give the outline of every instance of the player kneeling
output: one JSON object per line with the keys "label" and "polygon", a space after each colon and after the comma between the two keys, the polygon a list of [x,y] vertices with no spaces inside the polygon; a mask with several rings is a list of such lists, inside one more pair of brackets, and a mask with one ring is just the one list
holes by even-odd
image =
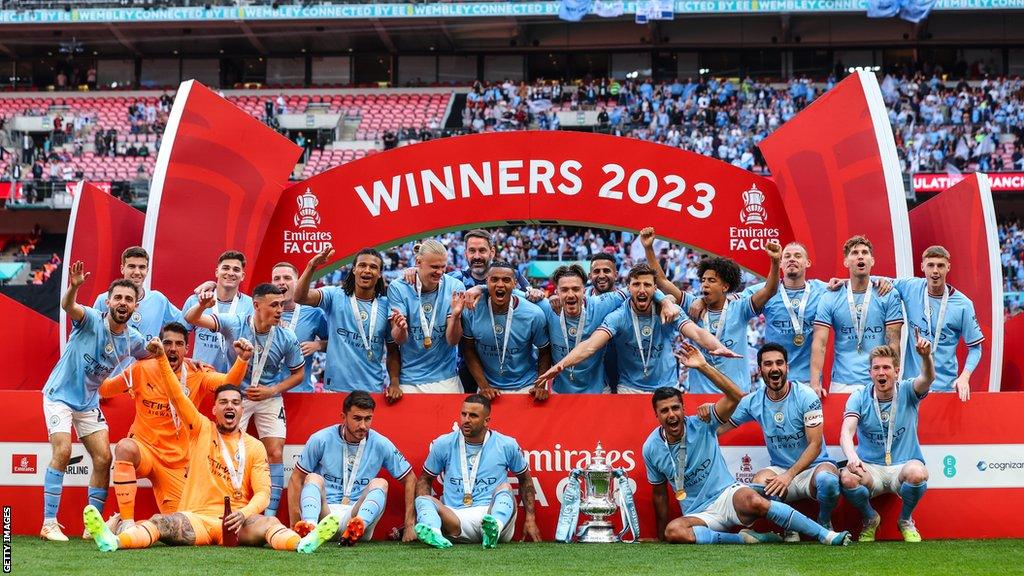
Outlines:
{"label": "player kneeling", "polygon": [[[189,433],[191,445],[188,475],[177,514],[157,515],[115,536],[96,507],[89,505],[82,511],[85,525],[101,551],[108,552],[124,548],[146,548],[160,540],[169,545],[220,545],[224,539],[223,529],[235,532],[241,545],[258,546],[268,543],[275,549],[311,553],[338,531],[340,518],[333,514],[321,521],[316,530],[302,538],[275,518],[261,515],[270,499],[270,479],[266,450],[260,442],[239,428],[242,414],[242,393],[239,387],[232,385],[219,386],[214,393],[213,421],[203,416],[185,395],[167,359],[159,339],[153,338],[146,347],[157,358],[165,377],[159,382]],[[252,356],[252,345],[243,339],[234,343],[238,357],[247,361]],[[234,511],[221,521],[226,497]]]}
{"label": "player kneeling", "polygon": [[[687,344],[676,356],[689,368],[697,370],[726,395],[713,406],[710,422],[704,422],[697,416],[684,416],[681,391],[663,386],[655,391],[651,400],[660,425],[651,432],[643,447],[643,455],[649,481],[653,486],[653,502],[659,537],[671,543],[722,544],[752,544],[781,541],[777,534],[764,534],[745,529],[736,535],[728,531],[737,526],[748,526],[758,519],[766,518],[788,531],[794,531],[813,538],[826,545],[848,545],[850,538],[847,532],[834,532],[816,523],[786,504],[766,499],[747,486],[736,482],[730,473],[720,449],[716,430],[732,416],[743,394],[735,384],[707,362],[699,350]],[[668,493],[664,487],[668,484],[683,511],[683,516],[668,522]]]}
{"label": "player kneeling", "polygon": [[296,531],[303,536],[315,528],[315,522],[336,513],[347,526],[340,539],[343,544],[352,545],[359,540],[370,540],[386,504],[387,481],[377,476],[384,467],[392,477],[404,484],[406,497],[406,524],[403,541],[415,540],[413,499],[416,477],[405,457],[388,438],[370,429],[376,403],[368,392],[354,391],[344,399],[341,425],[332,425],[313,434],[308,441],[292,473],[288,489],[290,516]]}

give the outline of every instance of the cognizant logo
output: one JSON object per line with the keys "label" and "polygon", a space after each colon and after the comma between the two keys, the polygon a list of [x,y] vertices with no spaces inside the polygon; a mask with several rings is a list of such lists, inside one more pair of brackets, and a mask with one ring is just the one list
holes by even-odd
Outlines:
{"label": "cognizant logo", "polygon": [[989,470],[999,471],[1012,470],[1024,470],[1024,461],[1013,461],[989,462],[982,460],[977,463],[978,470],[983,472]]}

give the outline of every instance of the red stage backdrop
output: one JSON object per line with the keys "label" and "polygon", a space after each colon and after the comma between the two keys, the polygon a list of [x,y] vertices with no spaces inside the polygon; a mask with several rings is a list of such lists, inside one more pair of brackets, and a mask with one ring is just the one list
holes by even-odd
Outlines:
{"label": "red stage backdrop", "polygon": [[259,248],[263,232],[301,152],[298,146],[196,81],[190,80],[182,84],[177,93],[164,135],[154,172],[142,243],[151,255],[151,271],[145,288],[155,287],[180,306],[198,283],[212,279],[218,255],[228,249],[240,250],[252,259]]}
{"label": "red stage backdrop", "polygon": [[[928,246],[939,244],[947,248],[951,256],[951,268],[948,281],[973,301],[978,320],[986,339],[983,358],[971,380],[972,390],[1000,391],[1003,348],[1003,325],[1004,317],[1002,271],[997,227],[988,177],[984,174],[971,174],[965,179],[913,209],[910,213],[914,255],[918,262],[921,255]],[[961,344],[961,363],[966,358],[966,348]]]}
{"label": "red stage backdrop", "polygon": [[1002,391],[1024,391],[1024,356],[1021,352],[1024,348],[1024,314],[1018,314],[1017,316],[1007,319],[1004,324],[1005,349],[1011,353],[1004,354],[1002,368]]}
{"label": "red stage backdrop", "polygon": [[[1024,463],[1021,456],[1024,443],[1024,428],[1016,424],[1024,407],[1024,394],[980,392],[964,405],[952,394],[936,394],[927,398],[921,407],[920,436],[930,473],[929,490],[914,515],[925,539],[1024,537]],[[536,406],[529,397],[504,396],[494,403],[491,426],[518,439],[537,481],[538,524],[545,539],[553,538],[561,494],[570,470],[587,462],[598,441],[602,442],[614,467],[624,467],[635,484],[642,537],[654,537],[651,495],[642,458],[642,443],[657,424],[647,395],[562,395]],[[41,521],[43,476],[49,453],[38,392],[0,392],[0,399],[11,415],[0,421],[0,499],[13,506],[13,531],[20,534],[36,534]],[[451,430],[458,417],[461,395],[409,395],[393,406],[386,406],[379,395],[373,428],[390,438],[410,461],[415,472],[420,475],[430,440]],[[288,476],[307,438],[318,429],[338,423],[343,394],[287,394],[285,400],[289,417],[288,444],[284,452]],[[759,428],[752,424],[722,437],[723,452],[730,469],[739,481],[749,481],[755,471],[769,464]],[[91,463],[82,446],[76,443],[67,473],[59,518],[69,535],[79,533]],[[124,436],[132,416],[132,404],[126,396],[104,405],[114,442]],[[837,443],[845,397],[834,396],[825,400],[826,439],[833,457],[838,456]],[[374,536],[384,539],[391,528],[402,523],[403,497],[398,485],[392,481],[386,512]],[[897,538],[895,524],[901,501],[893,495],[874,500],[884,519],[880,533],[881,538]],[[859,521],[844,502],[835,515],[835,525],[845,530],[859,527]],[[150,489],[140,489],[136,515],[142,519],[155,512]],[[713,396],[688,396],[686,404],[691,412]],[[816,504],[808,501],[799,507],[816,515]],[[112,493],[107,500],[107,514],[117,509]],[[287,522],[287,506],[282,505],[279,516]]]}
{"label": "red stage backdrop", "polygon": [[797,240],[807,241],[812,265],[808,275],[817,278],[844,277],[849,274],[842,264],[842,243],[853,235],[864,234],[873,242],[876,262],[875,274],[908,276],[914,274],[905,193],[894,140],[878,84],[874,74],[861,71],[846,78],[766,138],[759,146],[766,160],[783,199]]}
{"label": "red stage backdrop", "polygon": [[0,341],[4,342],[3,353],[4,379],[2,389],[40,390],[58,360],[60,349],[58,323],[13,299],[0,293],[0,318],[4,318],[0,325]]}
{"label": "red stage backdrop", "polygon": [[400,148],[337,167],[291,187],[283,194],[267,230],[254,273],[258,278],[268,278],[273,263],[289,260],[301,270],[312,255],[331,243],[340,262],[367,246],[385,246],[443,231],[478,226],[567,223],[633,230],[654,225],[659,236],[717,254],[729,255],[747,269],[763,274],[769,261],[762,251],[768,238],[785,243],[793,238],[784,206],[772,181],[711,158],[652,143],[600,135],[571,132],[526,131],[448,138]]}
{"label": "red stage backdrop", "polygon": [[[120,256],[125,248],[140,244],[145,220],[143,213],[90,183],[79,183],[80,189],[75,195],[69,222],[67,238],[62,266],[62,284],[59,298],[67,288],[68,268],[75,261],[82,261],[90,276],[78,291],[78,303],[91,306],[98,295],[106,292],[110,282],[123,276],[120,270]],[[62,308],[60,314],[60,349],[63,350],[71,330],[71,324]]]}

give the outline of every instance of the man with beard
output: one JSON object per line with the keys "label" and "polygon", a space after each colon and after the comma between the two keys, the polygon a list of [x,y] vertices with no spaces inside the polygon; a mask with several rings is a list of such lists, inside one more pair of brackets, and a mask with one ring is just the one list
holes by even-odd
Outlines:
{"label": "man with beard", "polygon": [[[800,242],[790,242],[782,249],[781,266],[782,280],[777,292],[763,307],[765,323],[765,340],[782,346],[787,351],[789,378],[795,382],[808,383],[810,378],[811,350],[810,344],[818,302],[827,289],[827,284],[819,280],[806,278],[806,273],[811,264],[806,247]],[[747,287],[740,296],[751,296],[763,289],[766,283],[759,283]]]}
{"label": "man with beard", "polygon": [[[286,527],[275,517],[260,515],[269,500],[270,486],[266,452],[262,444],[244,432],[240,425],[244,413],[242,389],[232,385],[222,385],[214,391],[213,421],[203,416],[185,395],[163,352],[160,341],[153,338],[148,347],[158,359],[164,372],[163,387],[189,435],[190,443],[189,471],[178,512],[168,515],[158,514],[115,536],[104,523],[98,510],[92,504],[84,508],[83,519],[100,552],[111,552],[121,549],[146,548],[160,541],[171,546],[196,546],[221,545],[229,536],[224,530],[233,532],[239,545],[258,547],[268,543],[273,549],[311,553],[336,533],[339,526],[338,515],[329,515],[308,536],[302,537]],[[232,351],[245,362],[252,354],[254,348],[246,342],[237,341]],[[224,517],[225,501],[229,503],[232,512]]]}
{"label": "man with beard", "polygon": [[[900,294],[905,305],[908,322],[931,342],[934,358],[936,377],[931,389],[937,392],[957,392],[962,402],[970,399],[970,377],[981,359],[984,336],[978,323],[972,300],[948,284],[946,280],[950,269],[950,254],[944,247],[936,245],[927,248],[922,255],[921,269],[926,278],[900,278],[893,280],[893,285]],[[907,349],[904,376],[909,378],[919,375],[920,369],[916,357]],[[960,371],[956,351],[961,338],[968,349],[964,370]]]}
{"label": "man with beard", "polygon": [[[572,349],[591,336],[601,325],[609,314],[619,308],[626,299],[626,293],[616,290],[592,296],[584,296],[586,275],[581,266],[575,264],[559,267],[552,276],[552,282],[556,287],[555,294],[562,308],[556,314],[551,306],[541,305],[545,313],[552,350],[552,358],[556,363],[566,357]],[[559,375],[553,381],[553,390],[558,393],[600,393],[610,391],[610,384],[605,381],[602,354],[598,353]],[[662,323],[670,323],[679,316],[680,310],[672,301],[663,300],[660,309]],[[602,352],[607,355],[614,347],[605,347]]]}
{"label": "man with beard", "polygon": [[[417,480],[415,505],[417,520],[415,530],[418,538],[428,545],[442,549],[452,547],[452,540],[459,543],[481,543],[484,548],[495,548],[498,543],[511,541],[515,528],[517,507],[508,478],[509,472],[517,477],[519,497],[524,509],[524,538],[540,542],[541,536],[535,520],[535,502],[536,490],[528,464],[516,440],[489,428],[491,409],[490,399],[474,393],[463,400],[460,416],[460,428],[436,438],[431,444],[421,477]],[[443,485],[441,500],[431,496],[433,481],[440,478]]]}
{"label": "man with beard", "polygon": [[645,264],[638,264],[631,269],[628,276],[630,299],[606,317],[603,323],[588,339],[573,347],[571,352],[538,377],[535,385],[539,386],[601,351],[610,341],[614,343],[618,356],[620,382],[618,393],[649,393],[659,387],[677,387],[676,361],[672,354],[673,345],[680,334],[699,343],[713,355],[737,356],[707,331],[697,326],[684,317],[678,317],[673,321],[664,323],[658,314],[658,306],[655,301],[655,272]]}
{"label": "man with beard", "polygon": [[[213,290],[216,296],[216,306],[203,314],[213,314],[217,313],[244,316],[253,312],[253,302],[251,297],[240,292],[240,286],[245,277],[246,258],[242,253],[228,250],[219,256],[215,275],[216,279]],[[216,371],[226,372],[230,366],[229,347],[221,335],[208,329],[191,325],[186,318],[185,323],[187,328],[196,330],[193,352],[193,359],[212,365]],[[198,287],[196,292],[185,301],[182,310],[189,310],[198,304],[200,294],[210,291],[207,283]]]}
{"label": "man with beard", "polygon": [[[110,524],[117,533],[134,524],[134,511],[138,476],[151,480],[158,510],[164,515],[177,511],[185,481],[189,456],[188,434],[181,426],[181,420],[160,384],[165,375],[158,359],[150,358],[135,363],[120,375],[105,380],[98,391],[103,399],[126,393],[131,396],[135,405],[135,418],[127,436],[117,443],[114,452],[113,480],[119,512]],[[162,328],[161,337],[167,360],[184,393],[194,405],[200,405],[210,393],[226,383],[237,385],[245,374],[247,362],[238,357],[227,375],[202,369],[186,358],[188,331],[181,323],[173,322]]]}
{"label": "man with beard", "polygon": [[[758,350],[758,363],[760,375],[765,385],[763,393],[759,391],[744,396],[732,416],[717,428],[719,436],[752,421],[756,421],[761,428],[770,458],[770,466],[754,474],[754,483],[764,485],[766,496],[789,502],[812,498],[819,502],[818,523],[831,530],[831,515],[838,501],[840,490],[838,470],[834,462],[829,458],[824,438],[822,402],[808,386],[788,379],[787,349],[776,343],[767,343]],[[711,416],[708,404],[703,406],[700,414],[703,420],[710,422]],[[787,532],[786,541],[799,541],[799,533]]]}
{"label": "man with beard", "polygon": [[[136,309],[131,318],[129,325],[139,331],[147,340],[160,333],[162,327],[166,324],[173,322],[181,322],[181,312],[160,292],[156,290],[145,291],[144,284],[148,274],[149,266],[149,254],[143,247],[133,246],[123,252],[121,258],[121,270],[124,279],[131,281],[138,288],[140,295]],[[96,297],[93,307],[102,313],[107,312],[106,301],[108,294],[101,294]]]}
{"label": "man with beard", "polygon": [[388,286],[388,300],[391,307],[408,320],[404,325],[396,324],[392,326],[391,335],[399,350],[399,354],[388,354],[388,365],[391,382],[387,392],[387,399],[394,402],[407,392],[442,393],[462,393],[463,389],[457,373],[457,348],[463,334],[462,321],[466,287],[462,282],[445,273],[448,259],[447,249],[435,239],[427,239],[416,245],[416,278],[411,284],[400,278]]}
{"label": "man with beard", "polygon": [[[614,293],[617,289],[617,282],[618,272],[617,263],[614,256],[608,253],[600,252],[592,256],[590,260],[589,283],[586,292],[586,296],[598,296],[609,293]],[[618,367],[616,351],[614,347],[609,347],[604,350],[603,368],[606,385],[611,392],[617,392],[618,382]]]}
{"label": "man with beard", "polygon": [[[334,392],[361,390],[378,394],[386,389],[387,377],[383,363],[386,345],[390,332],[390,322],[405,324],[405,318],[396,314],[389,315],[390,309],[382,276],[383,259],[377,251],[371,248],[360,249],[342,287],[330,286],[310,288],[314,273],[332,258],[335,251],[329,246],[311,259],[299,279],[295,291],[295,302],[318,307],[325,312],[329,333],[324,383],[324,390]],[[396,346],[387,344],[390,353]]]}
{"label": "man with beard", "polygon": [[615,257],[607,253],[601,252],[594,255],[590,258],[589,285],[586,290],[586,296],[597,296],[617,290],[617,277],[618,275]]}
{"label": "man with beard", "polygon": [[68,288],[61,300],[61,306],[72,322],[72,330],[65,349],[43,387],[43,407],[52,455],[44,477],[44,518],[40,534],[45,541],[68,541],[56,520],[63,486],[64,473],[71,456],[71,425],[89,453],[93,467],[89,485],[88,496],[90,504],[102,512],[108,492],[110,467],[110,453],[107,423],[99,407],[98,389],[105,378],[124,369],[133,358],[146,358],[145,341],[137,330],[127,325],[136,308],[138,289],[130,280],[116,280],[110,284],[106,303],[109,313],[105,314],[76,302],[78,290],[88,277],[82,262],[76,261],[69,266]]}
{"label": "man with beard", "polygon": [[[698,269],[701,286],[703,310],[700,316],[691,319],[700,327],[710,332],[736,355],[729,358],[714,358],[709,361],[746,392],[750,390],[751,378],[747,363],[747,334],[749,321],[761,313],[762,308],[777,292],[782,249],[776,241],[770,239],[764,247],[771,261],[767,282],[756,293],[731,302],[728,295],[739,290],[741,281],[741,269],[732,259],[718,257],[709,257],[701,260]],[[658,286],[668,294],[674,295],[685,309],[689,309],[696,297],[689,293],[683,293],[666,279],[654,253],[653,246],[655,235],[653,227],[641,230],[640,238],[646,252],[649,266],[658,273]],[[715,386],[699,373],[688,374],[687,390],[692,393],[717,393]]]}
{"label": "man with beard", "polygon": [[[809,385],[822,398],[830,393],[850,393],[872,382],[867,372],[869,351],[880,345],[889,345],[898,356],[903,319],[900,296],[893,292],[883,295],[873,286],[870,275],[874,261],[871,242],[865,236],[854,236],[844,243],[844,264],[851,274],[844,289],[822,295],[817,310],[813,335],[810,380]],[[835,333],[833,366],[829,391],[821,387],[827,343],[830,329]]]}
{"label": "man with beard", "polygon": [[[469,230],[464,236],[463,240],[465,247],[465,256],[469,264],[469,268],[462,270],[456,270],[446,275],[461,283],[468,289],[478,286],[485,286],[487,271],[497,255],[492,237],[486,230],[480,229]],[[528,280],[519,272],[515,270],[515,287],[524,292],[527,300],[533,303],[537,303],[544,299],[545,295],[543,291],[531,287]],[[477,392],[477,381],[470,372],[463,356],[458,363],[460,380],[465,391],[472,392]],[[417,273],[416,268],[410,268],[405,271],[403,278],[406,283],[413,285]]]}
{"label": "man with beard", "polygon": [[[256,286],[253,292],[254,312],[244,315],[220,314],[204,315],[203,311],[216,305],[214,292],[201,293],[198,303],[185,313],[186,320],[221,335],[228,342],[243,338],[254,344],[253,362],[242,381],[241,388],[245,396],[243,403],[245,409],[239,424],[243,430],[247,429],[250,418],[254,418],[257,432],[266,449],[272,482],[270,500],[265,513],[271,516],[276,515],[284,480],[283,451],[286,435],[286,414],[281,394],[300,384],[304,375],[304,360],[294,332],[280,326],[284,296],[282,290],[271,284],[266,283]],[[234,357],[237,353],[232,348],[230,356]]]}
{"label": "man with beard", "polygon": [[[903,502],[897,525],[905,542],[921,542],[921,537],[912,519],[912,512],[926,491],[928,476],[917,433],[919,407],[935,378],[935,369],[931,354],[931,342],[915,330],[915,348],[920,360],[920,374],[912,379],[898,380],[899,356],[890,346],[878,346],[870,352],[870,376],[872,384],[852,393],[847,402],[839,442],[848,461],[841,475],[843,495],[862,514],[863,526],[858,542],[874,541],[880,517],[870,504],[870,498],[887,493],[897,493]],[[854,433],[859,441],[854,446]]]}
{"label": "man with beard", "polygon": [[544,312],[538,306],[512,293],[515,287],[515,269],[508,263],[497,261],[491,263],[487,273],[487,294],[482,296],[475,309],[462,316],[462,329],[463,335],[462,352],[468,368],[479,388],[480,395],[490,400],[502,393],[528,393],[538,401],[547,399],[549,392],[545,382],[535,382],[537,374],[547,370],[551,362],[551,352]]}
{"label": "man with beard", "polygon": [[297,533],[304,535],[314,528],[316,523],[330,513],[337,513],[346,527],[341,536],[341,542],[350,546],[361,540],[369,541],[386,505],[388,482],[379,476],[382,467],[404,487],[405,505],[405,525],[403,541],[416,540],[414,503],[416,476],[407,460],[389,439],[370,428],[376,403],[366,391],[355,391],[347,395],[343,403],[342,422],[319,430],[309,438],[292,472],[288,490],[290,518]]}
{"label": "man with beard", "polygon": [[[682,393],[677,389],[662,387],[655,390],[651,400],[659,424],[646,439],[642,451],[648,480],[653,487],[652,497],[658,538],[671,543],[698,544],[755,544],[780,541],[776,534],[761,534],[745,528],[737,534],[729,532],[737,526],[749,526],[758,519],[767,519],[782,527],[814,538],[825,545],[844,546],[851,542],[847,532],[836,533],[816,523],[786,504],[766,499],[749,487],[736,481],[725,462],[716,432],[732,415],[743,395],[739,387],[707,362],[699,349],[685,343],[677,355],[688,368],[699,371],[715,384],[724,395],[712,408],[710,421],[704,422],[697,416],[684,416]],[[671,490],[682,511],[682,516],[669,521],[669,495],[667,489]]]}
{"label": "man with beard", "polygon": [[328,333],[325,315],[321,309],[313,306],[304,306],[295,302],[294,293],[299,274],[295,266],[286,262],[280,262],[273,267],[271,281],[278,289],[283,290],[284,299],[282,307],[281,325],[293,331],[299,343],[301,352],[305,359],[303,381],[290,392],[313,392],[314,388],[311,382],[313,358],[314,352],[326,350]]}

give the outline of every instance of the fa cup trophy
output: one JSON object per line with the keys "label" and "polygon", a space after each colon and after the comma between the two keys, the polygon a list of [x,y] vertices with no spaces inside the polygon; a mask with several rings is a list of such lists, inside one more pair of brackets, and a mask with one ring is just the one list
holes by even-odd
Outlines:
{"label": "fa cup trophy", "polygon": [[[632,538],[627,542],[635,542],[639,537],[639,522],[632,491],[627,477],[623,468],[611,468],[608,463],[600,441],[586,468],[574,468],[570,474],[570,480],[562,496],[562,503],[555,539],[562,542],[601,543],[621,542],[627,531],[631,532]],[[623,531],[616,533],[611,522],[605,518],[612,515],[621,508],[623,523]],[[592,518],[576,531],[580,512]],[[580,477],[585,485],[585,492],[581,498]]]}

